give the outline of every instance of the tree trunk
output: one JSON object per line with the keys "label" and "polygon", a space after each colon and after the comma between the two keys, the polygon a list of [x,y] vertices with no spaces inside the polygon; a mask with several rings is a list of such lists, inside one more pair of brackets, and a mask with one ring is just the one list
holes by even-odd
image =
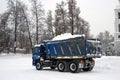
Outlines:
{"label": "tree trunk", "polygon": [[71,33],[73,36],[74,32],[74,25],[73,16],[73,12],[72,10],[72,15],[71,26]]}
{"label": "tree trunk", "polygon": [[25,9],[22,9],[24,16],[26,20],[27,27],[29,38],[31,51],[33,50],[32,47],[32,43],[30,31],[29,27],[29,23],[25,13],[24,10]]}
{"label": "tree trunk", "polygon": [[38,13],[36,5],[35,6],[36,14],[35,12],[36,20],[36,44],[38,44]]}
{"label": "tree trunk", "polygon": [[15,29],[14,33],[15,37],[14,42],[14,55],[16,53],[17,41],[17,25],[18,27],[17,20],[17,14],[18,16],[17,11],[17,3],[16,1],[15,13]]}

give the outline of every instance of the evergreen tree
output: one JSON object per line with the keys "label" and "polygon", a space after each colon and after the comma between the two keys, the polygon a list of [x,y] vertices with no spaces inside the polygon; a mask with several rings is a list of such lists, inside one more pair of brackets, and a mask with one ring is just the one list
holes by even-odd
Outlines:
{"label": "evergreen tree", "polygon": [[50,38],[53,38],[54,36],[53,25],[53,21],[52,12],[53,11],[49,10],[47,16],[46,22],[48,29],[48,34]]}
{"label": "evergreen tree", "polygon": [[57,4],[55,12],[55,20],[54,24],[55,30],[55,34],[58,35],[62,34],[67,32],[68,28],[67,23],[67,10],[65,9],[66,3],[62,1],[61,2],[60,4]]}

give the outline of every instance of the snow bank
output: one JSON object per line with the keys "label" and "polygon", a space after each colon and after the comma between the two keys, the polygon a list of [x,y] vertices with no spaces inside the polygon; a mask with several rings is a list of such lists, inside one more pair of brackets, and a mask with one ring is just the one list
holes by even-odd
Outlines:
{"label": "snow bank", "polygon": [[4,53],[0,54],[0,55],[4,56],[8,54],[7,53]]}
{"label": "snow bank", "polygon": [[83,35],[72,35],[69,33],[64,33],[66,34],[62,34],[57,36],[52,39],[52,41],[57,40],[63,40],[72,38],[79,37],[83,37],[81,36],[85,37],[84,33]]}
{"label": "snow bank", "polygon": [[[14,55],[14,53],[8,52],[10,53],[1,53],[0,56],[3,56]],[[21,53],[17,53],[15,54],[20,54]]]}

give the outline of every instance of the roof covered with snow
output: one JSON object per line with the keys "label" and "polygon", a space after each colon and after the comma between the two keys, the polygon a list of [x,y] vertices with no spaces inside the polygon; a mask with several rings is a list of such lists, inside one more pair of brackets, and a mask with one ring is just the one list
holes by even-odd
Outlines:
{"label": "roof covered with snow", "polygon": [[33,47],[40,47],[41,44],[37,44]]}

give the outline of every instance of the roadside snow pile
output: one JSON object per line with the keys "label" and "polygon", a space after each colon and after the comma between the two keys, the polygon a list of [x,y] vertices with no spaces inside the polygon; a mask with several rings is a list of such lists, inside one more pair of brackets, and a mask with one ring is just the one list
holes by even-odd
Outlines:
{"label": "roadside snow pile", "polygon": [[4,56],[8,54],[7,53],[4,53],[0,54],[0,55]]}
{"label": "roadside snow pile", "polygon": [[9,55],[13,55],[15,54],[10,52],[8,53],[1,53],[0,56],[7,56],[9,53]]}
{"label": "roadside snow pile", "polygon": [[52,39],[52,41],[57,40],[63,40],[72,38],[79,37],[83,37],[81,36],[85,37],[84,33],[83,35],[72,35],[69,33],[64,33],[66,34],[62,34],[57,36]]}

